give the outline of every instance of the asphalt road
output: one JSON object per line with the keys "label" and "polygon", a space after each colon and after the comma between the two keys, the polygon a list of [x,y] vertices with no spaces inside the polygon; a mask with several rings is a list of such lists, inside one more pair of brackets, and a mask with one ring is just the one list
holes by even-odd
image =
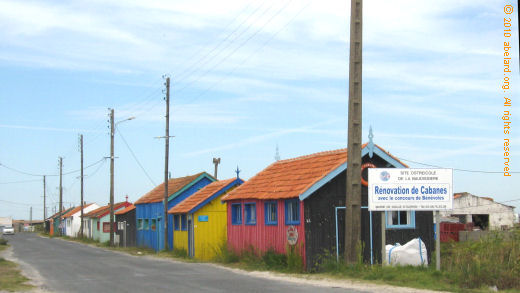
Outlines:
{"label": "asphalt road", "polygon": [[21,233],[8,237],[14,256],[37,271],[43,279],[43,289],[53,292],[196,292],[361,292],[339,288],[318,287],[290,282],[274,280],[237,273],[210,265],[199,263],[187,263],[144,257],[132,256],[77,243],[54,239],[43,238],[31,233]]}

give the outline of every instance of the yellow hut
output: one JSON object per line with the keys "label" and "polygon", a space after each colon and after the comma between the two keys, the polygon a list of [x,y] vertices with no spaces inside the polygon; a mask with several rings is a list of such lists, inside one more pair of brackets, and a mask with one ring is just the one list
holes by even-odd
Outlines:
{"label": "yellow hut", "polygon": [[227,240],[227,205],[221,202],[221,197],[244,182],[239,177],[230,179],[212,182],[170,209],[168,213],[173,215],[173,249],[186,251],[189,256],[201,260],[210,260],[214,258],[217,252]]}

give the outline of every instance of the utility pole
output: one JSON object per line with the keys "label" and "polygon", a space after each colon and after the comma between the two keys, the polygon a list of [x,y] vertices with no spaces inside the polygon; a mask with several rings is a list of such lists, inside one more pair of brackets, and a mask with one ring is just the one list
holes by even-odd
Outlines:
{"label": "utility pole", "polygon": [[32,205],[30,208],[30,218],[29,225],[32,225]]}
{"label": "utility pole", "polygon": [[169,149],[169,118],[170,96],[170,77],[166,77],[166,84],[165,82],[166,90],[166,116],[165,139],[165,159],[164,182],[164,198],[163,202],[164,210],[164,246],[166,250],[169,250],[168,239],[168,195],[169,197],[168,190],[168,177]]}
{"label": "utility pole", "polygon": [[361,164],[362,108],[362,0],[351,0],[350,39],[349,82],[348,130],[348,148],[347,152],[348,164],[347,172],[345,234],[345,262],[352,264],[357,262],[357,250],[360,249],[361,211]]}
{"label": "utility pole", "polygon": [[59,185],[59,208],[58,227],[60,227],[59,230],[58,234],[61,235],[61,226],[62,206],[63,203],[62,198],[63,194],[62,181],[62,168],[63,164],[62,162],[63,158],[61,157],[59,157],[60,174]]}
{"label": "utility pole", "polygon": [[43,189],[44,205],[44,209],[43,213],[44,217],[44,222],[46,219],[46,177],[44,174],[43,179]]}
{"label": "utility pole", "polygon": [[220,165],[221,158],[213,158],[213,164],[215,165],[214,174],[214,178],[217,179],[218,167],[219,163]]}
{"label": "utility pole", "polygon": [[110,124],[111,128],[110,135],[111,142],[110,151],[110,157],[111,161],[110,168],[110,246],[114,246],[114,131],[115,133],[114,124],[114,109],[110,109]]}
{"label": "utility pole", "polygon": [[83,232],[84,226],[83,228],[84,213],[83,208],[84,210],[84,183],[83,178],[84,180],[83,167],[83,136],[81,133],[80,138],[80,142],[81,164],[80,178],[81,188],[81,213],[80,220],[81,218],[80,229],[80,237],[83,238]]}

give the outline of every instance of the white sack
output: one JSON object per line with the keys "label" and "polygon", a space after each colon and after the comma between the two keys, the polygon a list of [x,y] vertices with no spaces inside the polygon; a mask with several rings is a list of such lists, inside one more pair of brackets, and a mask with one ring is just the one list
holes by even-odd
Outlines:
{"label": "white sack", "polygon": [[394,265],[411,265],[415,266],[426,265],[428,264],[427,254],[427,250],[425,244],[420,238],[416,238],[401,246],[398,242],[396,245],[386,245],[386,258],[385,260],[387,264]]}

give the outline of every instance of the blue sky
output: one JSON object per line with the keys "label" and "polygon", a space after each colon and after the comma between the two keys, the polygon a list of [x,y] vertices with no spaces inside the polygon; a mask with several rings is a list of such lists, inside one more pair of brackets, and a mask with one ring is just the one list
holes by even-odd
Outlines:
{"label": "blue sky", "polygon": [[[135,120],[119,124],[118,129],[152,180],[139,167],[120,135],[116,134],[115,196],[119,202],[127,195],[134,201],[164,179],[164,141],[153,137],[164,135],[163,73],[172,77],[171,168],[174,177],[204,171],[213,172],[212,157],[221,157],[219,178],[231,178],[238,164],[243,178],[249,178],[273,162],[277,144],[282,159],[346,146],[350,1],[231,1],[107,1],[69,2],[0,0],[0,164],[32,174],[58,174],[58,156],[64,157],[64,173],[79,169],[78,134],[83,133],[85,142],[85,166],[94,163],[109,155],[108,108],[114,107],[117,122],[135,115]],[[364,1],[363,61],[363,137],[366,142],[369,126],[373,127],[376,143],[400,158],[438,166],[472,170],[501,171],[503,166],[502,102],[503,7],[508,1],[469,0],[457,1]],[[29,218],[29,207],[33,205],[34,219],[43,217],[42,178],[0,168],[0,217]],[[466,191],[518,206],[520,182],[518,173],[507,179],[501,174],[454,171],[454,192]],[[85,170],[85,200],[102,204],[109,202],[109,161],[103,161]],[[64,176],[64,201],[66,206],[79,204],[79,172]],[[520,171],[517,129],[518,119],[513,113],[511,162],[514,171]],[[58,201],[58,177],[50,176],[47,181],[48,213],[52,212]],[[518,51],[515,47],[513,61],[512,96],[518,96]],[[513,24],[513,42],[517,44],[518,28]],[[513,99],[513,112],[519,109]],[[424,166],[408,162],[413,168]]]}

